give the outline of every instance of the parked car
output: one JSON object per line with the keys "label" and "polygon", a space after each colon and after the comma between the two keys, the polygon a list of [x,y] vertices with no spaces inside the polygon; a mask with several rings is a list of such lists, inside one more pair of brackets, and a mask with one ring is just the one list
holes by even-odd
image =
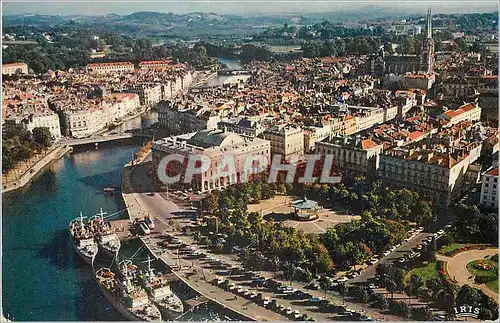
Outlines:
{"label": "parked car", "polygon": [[310,303],[318,303],[322,301],[322,298],[320,297],[311,297],[313,298],[309,298],[308,301]]}
{"label": "parked car", "polygon": [[340,278],[336,281],[338,282],[341,283],[343,282],[345,282],[349,279],[348,278],[344,276]]}

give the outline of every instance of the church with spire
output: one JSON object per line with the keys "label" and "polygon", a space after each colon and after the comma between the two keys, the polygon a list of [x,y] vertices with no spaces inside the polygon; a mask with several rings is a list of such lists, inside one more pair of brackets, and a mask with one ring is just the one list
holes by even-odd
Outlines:
{"label": "church with spire", "polygon": [[435,60],[434,43],[432,35],[432,18],[431,9],[429,8],[428,10],[425,29],[426,35],[421,44],[417,54],[398,54],[388,55],[382,49],[377,53],[371,56],[368,61],[367,68],[369,73],[376,76],[383,76],[392,73],[398,75],[403,75],[408,72],[415,73],[428,73],[433,72],[434,60]]}

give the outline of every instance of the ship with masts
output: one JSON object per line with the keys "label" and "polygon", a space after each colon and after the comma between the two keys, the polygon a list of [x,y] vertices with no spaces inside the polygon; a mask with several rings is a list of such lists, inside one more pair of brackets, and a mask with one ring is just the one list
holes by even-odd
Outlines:
{"label": "ship with masts", "polygon": [[103,253],[111,257],[115,257],[118,253],[121,246],[120,240],[118,236],[114,231],[109,221],[106,221],[104,217],[105,214],[101,208],[99,213],[90,218],[89,221],[92,230],[97,240],[99,246]]}
{"label": "ship with masts", "polygon": [[158,308],[148,296],[145,289],[141,286],[133,282],[128,273],[126,267],[124,276],[116,275],[113,271],[106,267],[102,267],[95,272],[95,278],[106,298],[118,311],[128,319],[134,321],[162,321],[161,313]]}
{"label": "ship with masts", "polygon": [[164,319],[174,320],[183,314],[184,308],[183,304],[179,297],[171,290],[169,283],[165,276],[161,274],[155,274],[151,266],[151,260],[148,255],[148,267],[147,271],[141,274],[143,285],[152,298],[155,303],[159,308]]}
{"label": "ship with masts", "polygon": [[[70,233],[72,237],[73,247],[78,255],[87,263],[92,264],[100,249],[105,254],[111,257],[116,257],[121,246],[120,239],[111,226],[110,222],[106,220],[104,216],[105,214],[101,208],[99,213],[91,217],[89,221],[85,221],[86,217],[80,211],[80,216],[70,222],[69,227]],[[124,211],[120,211],[108,216],[108,218],[113,216]]]}
{"label": "ship with masts", "polygon": [[70,233],[72,237],[73,247],[77,254],[88,264],[92,264],[98,252],[98,245],[95,241],[94,236],[88,224],[84,222],[85,217],[83,215],[80,211],[80,216],[76,218],[70,222]]}

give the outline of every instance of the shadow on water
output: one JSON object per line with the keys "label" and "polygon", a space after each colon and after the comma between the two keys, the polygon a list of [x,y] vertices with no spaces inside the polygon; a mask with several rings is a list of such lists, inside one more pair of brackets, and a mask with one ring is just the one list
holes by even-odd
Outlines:
{"label": "shadow on water", "polygon": [[[73,269],[75,265],[71,265],[70,257],[73,257],[73,251],[70,240],[71,238],[69,232],[66,230],[58,230],[54,235],[53,239],[47,243],[41,244],[39,248],[39,254],[41,258],[46,259],[55,267],[59,270],[64,270]],[[76,265],[79,262],[72,262]]]}
{"label": "shadow on water", "polygon": [[88,264],[80,270],[80,287],[81,285],[80,294],[81,294],[80,303],[76,304],[79,312],[79,316],[82,321],[126,321],[126,318],[121,315],[106,299],[94,279],[90,266]]}
{"label": "shadow on water", "polygon": [[96,174],[94,175],[83,177],[78,179],[78,181],[92,187],[92,188],[100,190],[102,192],[103,188],[106,187],[115,186],[119,185],[119,180],[114,180],[111,184],[110,179],[110,178],[114,178],[116,175],[116,171],[108,171],[110,172],[105,172]]}

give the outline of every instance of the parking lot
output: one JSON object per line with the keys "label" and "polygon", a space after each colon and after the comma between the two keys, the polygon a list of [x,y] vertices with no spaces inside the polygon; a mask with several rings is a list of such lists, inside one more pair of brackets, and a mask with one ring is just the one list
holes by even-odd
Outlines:
{"label": "parking lot", "polygon": [[[322,291],[312,291],[308,292],[286,285],[282,282],[253,271],[247,270],[210,253],[207,249],[185,243],[185,236],[180,236],[170,232],[166,232],[156,237],[146,237],[147,241],[156,240],[156,251],[164,255],[166,251],[170,256],[168,262],[175,268],[178,264],[177,270],[195,270],[199,267],[203,272],[203,279],[208,281],[222,291],[233,293],[235,302],[242,303],[241,307],[245,309],[251,304],[255,304],[262,308],[262,311],[271,311],[280,316],[280,320],[317,320],[321,321],[332,320],[350,320],[373,321],[371,317],[365,313],[345,306],[337,305],[317,295]],[[243,303],[241,299],[248,300]],[[231,299],[226,297],[226,301]]]}
{"label": "parking lot", "polygon": [[[413,232],[411,236],[407,238],[405,242],[399,245],[393,247],[393,250],[386,251],[383,255],[375,264],[388,264],[395,263],[393,264],[404,265],[408,260],[420,257],[420,250],[424,247],[432,244],[433,238],[438,239],[444,234],[444,230],[441,230],[434,234],[425,232],[419,230]],[[355,283],[365,282],[375,277],[376,271],[376,266],[372,265],[361,272],[360,275],[349,281]]]}

